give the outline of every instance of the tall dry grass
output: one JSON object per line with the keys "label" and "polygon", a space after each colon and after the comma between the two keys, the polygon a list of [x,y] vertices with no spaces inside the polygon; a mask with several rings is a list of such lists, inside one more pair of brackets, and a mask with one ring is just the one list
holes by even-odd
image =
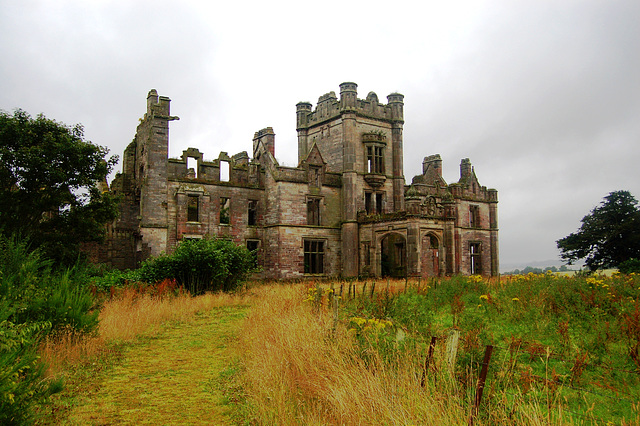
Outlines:
{"label": "tall dry grass", "polygon": [[[425,381],[425,387],[421,386],[425,356],[428,348],[418,346],[393,353],[393,359],[382,360],[374,345],[359,346],[346,318],[335,323],[326,299],[318,310],[308,299],[310,284],[264,286],[254,290],[259,300],[252,307],[239,337],[238,356],[242,361],[242,383],[251,423],[263,425],[424,425],[468,425],[476,382],[462,386],[447,369],[444,345],[438,346]],[[560,409],[552,415],[546,410],[547,401],[526,402],[521,397],[517,413],[505,407],[514,405],[495,403],[491,408],[491,417],[486,419],[476,418],[474,424],[548,425],[573,424]],[[400,292],[404,290],[404,281],[378,283],[378,291]],[[371,289],[359,283],[357,294]],[[346,284],[342,296],[347,297]],[[339,290],[339,283],[334,283],[333,287]],[[477,378],[477,371],[469,375]],[[325,290],[331,284],[324,283]]]}
{"label": "tall dry grass", "polygon": [[368,363],[360,357],[352,335],[344,326],[338,326],[334,331],[332,315],[326,312],[315,313],[305,301],[306,289],[300,285],[263,287],[259,289],[261,302],[252,308],[240,337],[244,369],[244,385],[256,423],[261,424],[297,425],[330,424],[450,424],[465,423],[466,411],[453,400],[445,398],[420,387],[421,369],[412,357],[397,359],[393,368],[389,368],[372,353]]}
{"label": "tall dry grass", "polygon": [[103,303],[99,316],[100,323],[97,333],[91,336],[75,334],[71,332],[62,332],[48,337],[40,347],[39,354],[48,367],[48,375],[54,377],[65,374],[68,369],[80,364],[94,362],[96,357],[113,351],[115,346],[130,342],[140,336],[151,335],[161,330],[161,325],[168,321],[184,321],[198,312],[222,306],[235,306],[247,304],[247,296],[225,293],[207,294],[196,297],[181,292],[176,296],[160,295],[142,291],[134,288],[126,288],[115,294]]}

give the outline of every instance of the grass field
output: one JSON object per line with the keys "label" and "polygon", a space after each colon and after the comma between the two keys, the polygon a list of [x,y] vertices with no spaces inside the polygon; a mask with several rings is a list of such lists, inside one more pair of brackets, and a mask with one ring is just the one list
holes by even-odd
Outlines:
{"label": "grass field", "polygon": [[[473,424],[640,424],[640,385],[637,374],[640,368],[640,275],[565,277],[550,274],[513,277],[497,281],[468,276],[426,281],[351,281],[255,284],[235,295],[216,294],[197,297],[141,294],[130,288],[103,303],[99,335],[92,338],[58,337],[42,347],[42,356],[51,363],[50,375],[67,378],[67,389],[43,410],[50,424],[107,424],[113,413],[150,424],[158,420],[149,412],[162,413],[165,424],[186,424],[192,411],[219,416],[217,423],[274,425],[315,424],[467,424],[474,405],[478,377],[487,344],[493,347],[484,393]],[[460,336],[455,359],[451,359],[451,335]],[[176,358],[189,368],[175,372]],[[176,386],[176,375],[193,386]],[[431,358],[428,351],[433,336],[437,339]],[[213,352],[224,345],[224,355]]]}

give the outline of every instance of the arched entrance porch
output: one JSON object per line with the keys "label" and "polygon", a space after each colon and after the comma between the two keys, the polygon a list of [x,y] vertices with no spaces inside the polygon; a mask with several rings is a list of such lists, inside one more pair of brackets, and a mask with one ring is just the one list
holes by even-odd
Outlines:
{"label": "arched entrance porch", "polygon": [[406,277],[407,265],[406,240],[403,235],[396,233],[389,233],[380,239],[380,272],[382,277]]}

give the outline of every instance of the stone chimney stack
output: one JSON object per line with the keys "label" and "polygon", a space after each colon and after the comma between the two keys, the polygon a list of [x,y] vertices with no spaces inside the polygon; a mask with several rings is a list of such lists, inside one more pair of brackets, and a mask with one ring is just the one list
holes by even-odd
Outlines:
{"label": "stone chimney stack", "polygon": [[440,154],[436,154],[424,158],[422,165],[423,167],[423,174],[428,182],[431,182],[442,177],[442,162]]}
{"label": "stone chimney stack", "polygon": [[254,157],[259,143],[260,141],[270,153],[275,157],[275,134],[272,127],[268,127],[254,133],[253,145]]}
{"label": "stone chimney stack", "polygon": [[460,169],[460,178],[461,180],[465,179],[472,174],[472,166],[470,161],[469,158],[465,158],[461,160]]}

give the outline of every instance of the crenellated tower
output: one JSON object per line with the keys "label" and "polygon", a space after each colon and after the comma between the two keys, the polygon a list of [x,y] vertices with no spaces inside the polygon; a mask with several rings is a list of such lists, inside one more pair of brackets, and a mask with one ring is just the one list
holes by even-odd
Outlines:
{"label": "crenellated tower", "polygon": [[300,162],[307,157],[312,147],[316,145],[327,163],[326,170],[342,174],[342,271],[345,276],[358,275],[358,212],[373,210],[380,213],[391,213],[404,210],[403,137],[403,95],[395,92],[387,96],[387,105],[380,103],[375,92],[370,92],[365,99],[358,99],[357,83],[346,82],[339,85],[339,98],[333,91],[319,97],[315,110],[310,102],[301,102],[296,105],[298,140],[298,158]]}

